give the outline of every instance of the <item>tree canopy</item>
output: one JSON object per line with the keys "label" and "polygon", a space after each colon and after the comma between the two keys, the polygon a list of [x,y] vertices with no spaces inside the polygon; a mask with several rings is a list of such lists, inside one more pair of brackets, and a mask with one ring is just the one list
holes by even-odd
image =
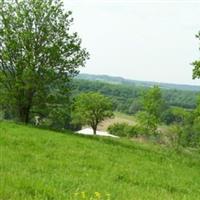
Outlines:
{"label": "tree canopy", "polygon": [[74,105],[74,122],[76,123],[80,123],[83,125],[87,125],[91,126],[94,132],[95,135],[96,133],[97,127],[99,123],[103,121],[104,119],[109,118],[113,116],[112,107],[112,103],[110,99],[99,93],[90,92],[88,93],[83,93],[76,97]]}
{"label": "tree canopy", "polygon": [[[200,60],[197,60],[192,63],[194,67],[193,72],[193,77],[194,79],[199,78],[200,78]],[[196,36],[198,40],[199,39],[200,41],[200,30],[199,32]]]}
{"label": "tree canopy", "polygon": [[68,91],[67,82],[79,72],[78,68],[85,65],[85,62],[88,58],[88,52],[83,48],[81,48],[81,40],[76,33],[73,33],[70,29],[73,19],[70,11],[65,11],[62,1],[58,0],[22,0],[18,1],[14,0],[2,0],[0,3],[0,78],[1,94],[4,99],[4,104],[11,105],[19,120],[27,123],[29,120],[30,112],[34,105],[44,107],[55,103],[53,96],[60,94],[66,94]]}
{"label": "tree canopy", "polygon": [[161,114],[165,104],[164,105],[164,100],[163,100],[161,91],[159,87],[155,86],[153,88],[149,89],[147,93],[145,93],[142,99],[142,103],[143,111],[140,111],[137,115],[140,123],[142,127],[147,133],[156,133],[158,123],[161,121]]}

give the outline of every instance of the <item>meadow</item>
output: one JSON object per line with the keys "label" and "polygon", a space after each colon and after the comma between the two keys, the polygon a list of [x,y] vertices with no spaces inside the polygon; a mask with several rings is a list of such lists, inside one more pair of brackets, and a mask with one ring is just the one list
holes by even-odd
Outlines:
{"label": "meadow", "polygon": [[115,123],[126,123],[130,125],[134,125],[138,122],[136,122],[136,117],[132,115],[129,115],[124,113],[118,112],[114,112],[114,116],[112,118],[106,119],[102,122],[99,124],[98,129],[100,130],[107,131],[107,128],[111,125]]}
{"label": "meadow", "polygon": [[124,139],[117,139],[76,135],[71,132],[65,132],[61,133],[17,124],[10,122],[0,122],[0,196],[0,200],[77,200],[81,199],[94,200],[98,199],[107,200],[151,200],[200,199],[200,191],[199,187],[200,183],[199,175],[200,167],[200,159],[199,152],[187,149],[179,152],[156,145],[150,144],[142,144]]}

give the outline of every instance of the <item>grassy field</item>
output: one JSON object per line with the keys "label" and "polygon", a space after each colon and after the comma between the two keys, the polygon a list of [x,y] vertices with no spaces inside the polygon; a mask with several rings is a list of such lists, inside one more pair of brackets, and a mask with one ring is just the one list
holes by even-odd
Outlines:
{"label": "grassy field", "polygon": [[104,138],[80,136],[69,133],[66,134],[24,126],[6,122],[0,122],[0,200],[78,200],[82,199],[91,200],[99,199],[104,200],[173,200],[178,199],[182,200],[193,199],[195,200],[200,199],[200,180],[199,176],[200,168],[200,158],[198,152],[186,152],[179,153],[148,144],[139,144],[135,142],[119,139]]}
{"label": "grassy field", "polygon": [[100,130],[106,131],[110,124],[111,125],[115,123],[126,123],[131,125],[135,125],[136,124],[136,120],[135,116],[128,115],[123,113],[117,112],[116,113],[115,111],[114,116],[113,118],[107,119],[101,123],[98,127],[99,131]]}

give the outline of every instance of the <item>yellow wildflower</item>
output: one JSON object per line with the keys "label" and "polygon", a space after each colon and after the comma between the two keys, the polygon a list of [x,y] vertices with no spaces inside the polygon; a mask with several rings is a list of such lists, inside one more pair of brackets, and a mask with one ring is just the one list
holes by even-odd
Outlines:
{"label": "yellow wildflower", "polygon": [[86,197],[86,196],[85,192],[81,192],[81,195],[84,200]]}
{"label": "yellow wildflower", "polygon": [[101,195],[99,192],[95,192],[95,196],[99,199],[100,199]]}

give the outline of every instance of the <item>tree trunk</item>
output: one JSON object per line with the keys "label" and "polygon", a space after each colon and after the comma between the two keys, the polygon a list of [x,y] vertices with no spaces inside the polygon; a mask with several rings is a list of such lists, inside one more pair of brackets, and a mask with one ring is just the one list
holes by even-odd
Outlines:
{"label": "tree trunk", "polygon": [[91,126],[93,130],[93,134],[96,135],[98,124],[98,122],[96,118],[92,123]]}
{"label": "tree trunk", "polygon": [[28,91],[26,96],[25,97],[26,99],[25,100],[26,104],[25,102],[24,105],[20,103],[18,109],[19,118],[20,122],[22,122],[26,124],[30,123],[29,122],[30,112],[30,110],[32,106],[32,101],[34,92],[31,90],[29,91]]}
{"label": "tree trunk", "polygon": [[97,127],[93,127],[93,131],[94,135],[96,135]]}
{"label": "tree trunk", "polygon": [[19,108],[19,118],[20,122],[24,122],[22,123],[28,124],[29,122],[30,108],[31,107],[26,106],[28,107],[23,107]]}

